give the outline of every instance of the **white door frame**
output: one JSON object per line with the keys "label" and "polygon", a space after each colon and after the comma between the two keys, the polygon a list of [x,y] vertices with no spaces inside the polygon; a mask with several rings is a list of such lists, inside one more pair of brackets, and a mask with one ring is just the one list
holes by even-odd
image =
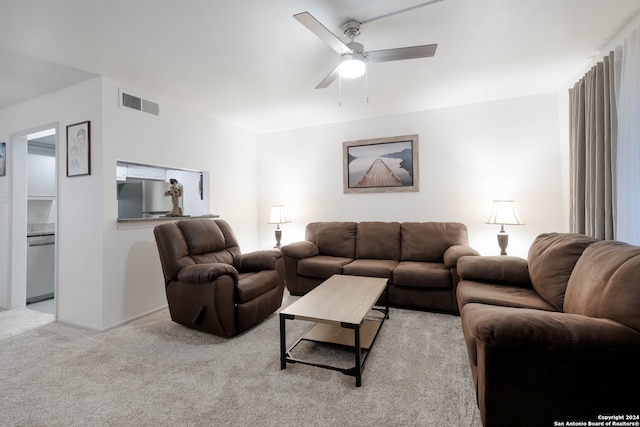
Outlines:
{"label": "white door frame", "polygon": [[[26,307],[27,242],[27,143],[28,135],[53,128],[56,130],[56,169],[55,173],[56,179],[56,196],[58,192],[59,185],[58,172],[60,159],[59,132],[58,121],[10,134],[7,150],[7,159],[11,169],[9,175],[10,202],[9,223],[10,227],[9,268],[9,282],[7,299],[10,309]],[[54,295],[57,295],[58,245],[55,245]],[[56,236],[60,205],[56,202]],[[56,297],[55,304],[57,314],[58,299]],[[53,318],[58,318],[56,313]]]}

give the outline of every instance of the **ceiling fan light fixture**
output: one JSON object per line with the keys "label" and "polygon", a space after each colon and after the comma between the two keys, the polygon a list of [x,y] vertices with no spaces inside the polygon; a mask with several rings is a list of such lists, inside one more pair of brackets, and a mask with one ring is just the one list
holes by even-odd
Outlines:
{"label": "ceiling fan light fixture", "polygon": [[350,79],[361,77],[366,72],[366,66],[364,60],[364,54],[357,52],[350,54],[346,54],[342,55],[341,62],[339,69],[340,77]]}
{"label": "ceiling fan light fixture", "polygon": [[[386,62],[418,58],[431,57],[435,55],[437,44],[411,46],[373,51],[365,51],[363,44],[353,41],[359,35],[362,22],[350,18],[343,26],[344,36],[351,41],[345,43],[342,39],[331,32],[308,12],[294,14],[294,18],[326,43],[334,50],[341,55],[340,62],[315,88],[322,89],[328,87],[337,77],[351,79],[361,77],[367,72],[366,63]],[[423,4],[379,17],[363,22],[370,22],[374,19],[379,19],[405,12],[443,0],[431,0]]]}

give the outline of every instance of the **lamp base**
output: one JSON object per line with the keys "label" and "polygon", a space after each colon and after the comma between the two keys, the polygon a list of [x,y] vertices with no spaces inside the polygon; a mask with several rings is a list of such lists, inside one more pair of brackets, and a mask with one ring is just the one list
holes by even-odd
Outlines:
{"label": "lamp base", "polygon": [[500,256],[501,255],[507,255],[506,249],[508,245],[509,236],[508,235],[505,230],[501,230],[498,234],[497,237],[499,246],[501,250]]}
{"label": "lamp base", "polygon": [[281,248],[281,240],[282,230],[278,228],[275,230],[276,246],[275,244],[274,248]]}

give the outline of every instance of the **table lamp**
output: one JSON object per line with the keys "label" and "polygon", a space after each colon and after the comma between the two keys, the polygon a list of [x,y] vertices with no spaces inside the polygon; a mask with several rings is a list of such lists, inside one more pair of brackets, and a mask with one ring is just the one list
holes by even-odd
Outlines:
{"label": "table lamp", "polygon": [[506,249],[508,244],[508,235],[504,229],[504,225],[523,225],[516,211],[513,200],[493,200],[493,210],[489,219],[486,223],[489,224],[501,224],[501,229],[497,236],[499,245],[501,250],[501,255],[507,255]]}
{"label": "table lamp", "polygon": [[290,218],[287,213],[285,205],[274,205],[271,209],[270,217],[268,223],[271,224],[277,224],[276,231],[275,229],[276,244],[273,248],[281,248],[281,239],[282,231],[280,228],[280,224],[284,223],[288,223],[292,222]]}

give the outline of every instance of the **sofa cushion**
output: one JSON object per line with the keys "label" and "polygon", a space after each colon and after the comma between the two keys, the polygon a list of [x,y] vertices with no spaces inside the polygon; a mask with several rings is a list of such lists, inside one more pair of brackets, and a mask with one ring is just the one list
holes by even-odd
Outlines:
{"label": "sofa cushion", "polygon": [[598,239],[580,234],[568,233],[543,233],[538,236],[531,245],[528,256],[529,273],[532,285],[538,294],[558,310],[562,310],[568,281],[575,265],[585,249]]}
{"label": "sofa cushion", "polygon": [[352,261],[352,258],[335,257],[320,255],[314,257],[306,258],[299,260],[298,265],[298,274],[304,276],[327,279],[334,274],[341,274],[344,265]]}
{"label": "sofa cushion", "polygon": [[640,332],[640,288],[638,280],[640,276],[640,247],[630,245],[617,241],[599,241],[588,247],[577,262],[569,281],[564,302],[564,312],[610,319],[623,324]]}
{"label": "sofa cushion", "polygon": [[460,244],[464,245],[468,244],[468,234],[466,226],[462,224],[453,222],[405,222],[401,224],[401,261],[443,262],[443,254],[449,247]]}
{"label": "sofa cushion", "polygon": [[393,260],[369,259],[357,259],[343,266],[343,274],[371,277],[379,277],[391,279],[393,271],[397,264],[397,261]]}
{"label": "sofa cushion", "polygon": [[305,232],[307,240],[314,243],[318,248],[321,255],[349,258],[355,258],[356,230],[356,222],[316,222],[307,224]]}
{"label": "sofa cushion", "polygon": [[445,288],[450,289],[452,286],[451,272],[444,264],[423,262],[401,261],[393,272],[392,282],[394,286],[418,288],[437,288],[441,289]]}
{"label": "sofa cushion", "polygon": [[356,241],[356,258],[359,259],[399,260],[400,254],[400,224],[396,222],[361,222],[357,224]]}
{"label": "sofa cushion", "polygon": [[509,286],[501,284],[496,284],[464,280],[458,283],[456,291],[458,306],[461,312],[465,304],[474,303],[480,303],[489,305],[533,309],[548,311],[558,311],[556,308],[540,297],[534,289],[517,286]]}

